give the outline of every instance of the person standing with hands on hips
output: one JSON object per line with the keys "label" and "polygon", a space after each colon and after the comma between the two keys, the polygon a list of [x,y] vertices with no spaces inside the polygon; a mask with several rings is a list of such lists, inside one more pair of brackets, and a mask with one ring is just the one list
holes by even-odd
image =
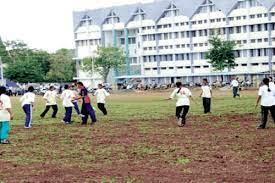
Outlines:
{"label": "person standing with hands on hips", "polygon": [[203,83],[201,88],[202,90],[201,94],[200,95],[202,98],[203,102],[204,112],[205,114],[210,113],[211,113],[211,104],[212,90],[210,85],[209,84],[207,79],[203,79]]}

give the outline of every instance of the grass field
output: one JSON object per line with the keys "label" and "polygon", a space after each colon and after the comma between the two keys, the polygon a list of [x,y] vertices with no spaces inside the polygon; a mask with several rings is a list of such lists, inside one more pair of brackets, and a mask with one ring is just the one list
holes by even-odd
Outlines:
{"label": "grass field", "polygon": [[33,128],[27,130],[23,128],[24,115],[17,98],[12,98],[15,115],[10,136],[11,145],[0,145],[0,182],[146,182],[274,182],[275,178],[275,125],[270,119],[267,130],[255,130],[260,118],[260,110],[254,110],[257,91],[243,91],[241,99],[232,99],[230,91],[214,91],[212,115],[202,115],[202,103],[199,97],[199,91],[193,91],[197,104],[192,103],[186,126],[182,128],[177,127],[174,116],[175,110],[175,101],[162,101],[169,96],[169,92],[155,92],[127,93],[113,94],[108,100],[107,108],[110,114],[105,118],[97,109],[98,123],[93,126],[80,126],[80,119],[74,114],[74,125],[65,125],[60,122],[64,111],[59,104],[58,119],[51,119],[49,114],[43,121],[38,117],[44,107],[44,101],[38,97],[35,106]]}

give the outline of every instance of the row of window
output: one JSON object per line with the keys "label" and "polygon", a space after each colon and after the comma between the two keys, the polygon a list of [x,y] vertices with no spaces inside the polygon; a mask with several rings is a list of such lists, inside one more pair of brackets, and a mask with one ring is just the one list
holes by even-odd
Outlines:
{"label": "row of window", "polygon": [[[268,50],[267,48],[263,48],[261,49],[257,49],[241,50],[237,50],[234,52],[236,57],[236,58],[245,57],[259,57],[268,56]],[[149,62],[168,61],[173,61],[173,54],[168,54],[166,55],[157,55],[143,56],[143,61],[145,62]],[[175,54],[175,60],[177,61],[190,60],[190,55],[192,54],[187,53],[184,53],[180,54]],[[204,60],[205,58],[206,53],[204,52],[200,52],[202,53],[193,53],[193,59],[196,60]],[[275,56],[275,48],[274,48],[270,51],[272,51],[272,55]]]}
{"label": "row of window", "polygon": [[[160,67],[160,70],[174,70],[175,68],[179,70],[182,69],[191,69],[191,66],[178,66],[176,67]],[[251,66],[260,66],[260,65],[264,66],[268,66],[270,64],[267,62],[263,62],[265,63],[251,63]],[[193,66],[193,68],[198,69],[205,68],[203,69],[210,68],[210,66],[208,65],[204,65],[202,66]],[[159,69],[156,67],[152,68],[144,68],[145,71],[149,71],[154,70],[152,71],[156,71]],[[236,67],[247,67],[248,65],[247,63],[243,63],[241,64],[237,64]]]}
{"label": "row of window", "polygon": [[[130,37],[132,38],[128,38],[128,44],[136,44],[136,38],[134,37]],[[120,38],[120,44],[123,45],[125,44],[125,38]]]}
{"label": "row of window", "polygon": [[[268,14],[266,13],[262,14],[255,14],[249,15],[249,18],[252,19],[259,18],[268,17]],[[247,16],[237,16],[235,17],[228,17],[229,21],[240,20],[246,20],[247,18]]]}
{"label": "row of window", "polygon": [[80,40],[76,41],[76,45],[77,47],[80,46],[89,46],[87,45],[92,46],[96,46],[101,44],[101,39],[92,39],[88,40]]}

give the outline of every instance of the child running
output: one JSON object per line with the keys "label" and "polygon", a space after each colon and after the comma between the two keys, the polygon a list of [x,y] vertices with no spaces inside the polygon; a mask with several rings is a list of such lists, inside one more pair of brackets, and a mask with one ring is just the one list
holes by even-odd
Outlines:
{"label": "child running", "polygon": [[275,124],[275,89],[270,87],[269,85],[269,81],[270,82],[268,78],[264,78],[266,79],[263,79],[263,84],[259,89],[258,96],[256,104],[256,108],[261,100],[261,124],[256,128],[259,129],[265,129],[267,123],[269,110],[270,112],[272,117]]}
{"label": "child running", "polygon": [[91,104],[90,97],[88,95],[88,91],[84,86],[82,82],[78,82],[77,84],[78,88],[80,91],[80,97],[78,97],[82,99],[82,107],[81,112],[84,117],[82,117],[82,125],[86,125],[88,120],[88,116],[90,116],[92,120],[92,125],[97,122],[97,121],[96,117],[95,112]]}
{"label": "child running", "polygon": [[100,110],[101,110],[104,115],[107,115],[107,111],[105,107],[105,101],[106,97],[110,95],[105,89],[104,89],[102,84],[98,84],[98,88],[94,94],[94,96],[96,96],[97,101],[97,105]]}
{"label": "child running", "polygon": [[203,83],[201,88],[202,90],[201,94],[200,95],[202,98],[203,102],[204,112],[205,114],[210,113],[211,113],[211,104],[212,90],[209,84],[207,79],[203,79]]}
{"label": "child running", "polygon": [[57,96],[57,92],[55,90],[54,86],[50,86],[49,90],[45,93],[43,97],[46,101],[46,107],[42,114],[40,115],[41,119],[42,117],[43,119],[51,107],[53,109],[52,118],[56,118],[56,115],[58,111],[58,108],[56,100]]}
{"label": "child running", "polygon": [[10,142],[8,139],[8,137],[10,129],[10,122],[13,118],[13,116],[11,108],[11,103],[10,99],[6,94],[6,88],[2,86],[0,88],[0,140],[1,144],[10,144]]}
{"label": "child running", "polygon": [[191,91],[187,88],[183,86],[181,82],[177,82],[176,85],[177,88],[173,91],[169,99],[167,100],[171,100],[175,98],[177,99],[176,106],[176,116],[178,120],[178,125],[179,127],[183,127],[186,123],[186,116],[188,113],[190,106],[190,102],[189,98],[191,98],[193,100]]}
{"label": "child running", "polygon": [[29,86],[27,93],[24,94],[20,99],[21,104],[26,116],[25,119],[25,127],[26,129],[31,128],[32,120],[32,110],[35,99],[34,88],[33,86]]}
{"label": "child running", "polygon": [[63,102],[62,103],[65,108],[65,113],[64,117],[62,121],[63,122],[67,124],[71,124],[72,109],[74,106],[72,102],[72,100],[73,100],[75,96],[73,92],[69,87],[69,85],[65,85],[64,88],[64,90],[61,95],[61,98]]}

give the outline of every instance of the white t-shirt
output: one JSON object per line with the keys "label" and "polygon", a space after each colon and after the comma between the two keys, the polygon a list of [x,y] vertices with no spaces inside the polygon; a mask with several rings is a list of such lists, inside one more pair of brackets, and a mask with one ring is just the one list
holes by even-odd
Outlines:
{"label": "white t-shirt", "polygon": [[190,102],[189,97],[192,96],[192,95],[191,91],[187,88],[182,88],[180,89],[178,88],[174,90],[170,97],[172,99],[176,98],[177,100],[176,104],[177,108],[179,106],[190,106]]}
{"label": "white t-shirt", "polygon": [[57,92],[55,91],[49,91],[51,90],[47,91],[44,95],[43,98],[46,99],[47,103],[46,101],[46,105],[56,105],[57,104],[56,100],[57,96]]}
{"label": "white t-shirt", "polygon": [[4,122],[5,121],[10,121],[10,117],[11,118],[10,114],[7,109],[11,108],[11,103],[10,99],[7,95],[3,94],[0,97],[0,121]]}
{"label": "white t-shirt", "polygon": [[274,82],[269,82],[269,87],[273,89],[275,89],[275,85]]}
{"label": "white t-shirt", "polygon": [[72,101],[75,96],[74,92],[71,90],[67,89],[63,91],[61,95],[61,98],[63,102],[62,103],[64,107],[72,107],[74,106],[72,102]]}
{"label": "white t-shirt", "polygon": [[270,88],[271,90],[272,91],[268,92],[268,87],[265,85],[264,85],[260,87],[259,90],[258,95],[261,96],[261,106],[264,106],[269,107],[275,105],[275,92],[274,88]]}
{"label": "white t-shirt", "polygon": [[102,88],[103,89],[97,89],[94,95],[96,96],[97,102],[98,103],[105,103],[105,98],[110,95],[106,90]]}
{"label": "white t-shirt", "polygon": [[212,90],[210,86],[209,85],[205,85],[201,87],[202,91],[202,97],[205,98],[211,98],[211,90]]}
{"label": "white t-shirt", "polygon": [[23,106],[27,104],[31,104],[34,103],[35,99],[35,94],[31,92],[28,92],[24,94],[20,99],[21,105]]}
{"label": "white t-shirt", "polygon": [[239,86],[239,82],[238,81],[234,79],[233,81],[232,79],[231,85],[234,87],[238,87]]}

